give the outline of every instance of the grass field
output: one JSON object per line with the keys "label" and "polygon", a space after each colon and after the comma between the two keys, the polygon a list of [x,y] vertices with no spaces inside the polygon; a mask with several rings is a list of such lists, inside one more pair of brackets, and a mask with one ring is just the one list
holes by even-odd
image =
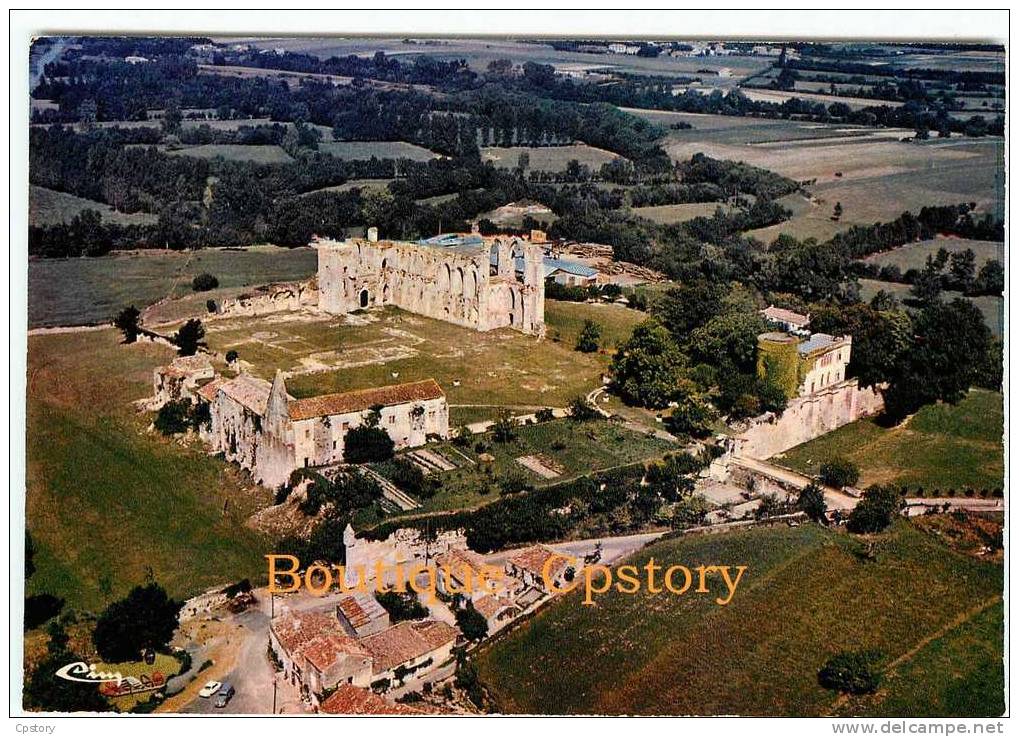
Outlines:
{"label": "grass field", "polygon": [[881,483],[907,484],[911,487],[922,486],[929,493],[932,489],[998,488],[1003,486],[1004,473],[1003,450],[1003,407],[1001,394],[973,389],[958,405],[931,405],[923,408],[903,424],[894,428],[884,428],[869,419],[860,420],[776,456],[774,462],[810,474],[818,473],[820,464],[837,455],[843,455],[859,465],[861,472],[860,486]]}
{"label": "grass field", "polygon": [[[476,439],[485,441],[485,451],[496,459],[484,465],[478,459],[479,454],[474,447],[456,448],[450,442],[439,446],[437,451],[454,459],[461,453],[474,460],[474,465],[464,464],[455,470],[438,474],[443,486],[433,498],[422,500],[424,507],[411,513],[474,507],[496,500],[501,492],[497,480],[516,477],[535,486],[545,486],[601,470],[663,455],[676,449],[674,445],[631,430],[615,422],[597,419],[582,423],[563,419],[519,427],[512,443],[494,442],[490,433]],[[560,475],[552,479],[546,479],[516,462],[515,458],[539,454],[543,460],[553,464]]]}
{"label": "grass field", "polygon": [[216,351],[236,350],[254,373],[271,379],[277,368],[291,374],[286,385],[296,397],[432,378],[445,389],[451,407],[481,405],[489,408],[478,419],[497,414],[497,405],[526,410],[548,406],[565,406],[574,398],[600,385],[600,377],[610,361],[610,347],[601,353],[583,354],[572,349],[587,316],[604,325],[607,340],[614,342],[628,335],[630,326],[644,317],[641,313],[616,306],[564,305],[549,303],[550,330],[559,330],[560,342],[550,339],[541,341],[508,329],[481,333],[391,308],[347,316],[311,316],[284,314],[253,321],[238,318],[217,321],[208,325],[207,343]]}
{"label": "grass field", "polygon": [[119,333],[111,329],[30,337],[28,347],[27,444],[27,522],[35,544],[36,571],[27,584],[29,593],[47,592],[66,598],[69,607],[97,610],[144,580],[148,569],[176,597],[187,597],[213,586],[260,575],[267,542],[243,525],[245,520],[267,493],[245,482],[236,469],[204,454],[146,432],[151,417],[135,414],[131,402],[151,394],[151,370],[172,358],[169,348],[151,344],[120,345]]}
{"label": "grass field", "polygon": [[195,252],[158,251],[119,252],[98,258],[52,259],[32,260],[28,266],[28,314],[30,327],[91,324],[112,320],[123,307],[134,304],[140,309],[166,297],[192,294],[191,281],[196,274],[207,272],[217,277],[222,287],[199,295],[202,310],[206,299],[219,299],[232,289],[278,281],[305,279],[315,274],[317,267],[317,252],[310,248],[286,249],[258,245],[244,250],[206,249]]}
{"label": "grass field", "polygon": [[276,164],[289,163],[294,160],[281,148],[275,145],[207,144],[181,148],[167,149],[165,153],[175,156],[184,156],[208,159],[220,157],[226,160],[243,161],[249,161],[259,164]]}
{"label": "grass field", "polygon": [[364,160],[372,158],[383,159],[411,159],[417,161],[426,161],[439,156],[433,152],[417,145],[399,141],[324,141],[319,144],[319,151],[326,153],[338,158],[353,160]]}
{"label": "grass field", "polygon": [[951,253],[956,253],[971,249],[975,254],[977,271],[988,260],[995,259],[1004,265],[1004,243],[987,241],[977,241],[959,238],[937,238],[931,240],[908,244],[892,250],[871,255],[863,260],[880,266],[896,265],[904,272],[911,268],[922,269],[928,255],[933,256],[942,248]]}
{"label": "grass field", "polygon": [[117,225],[148,224],[157,222],[157,216],[147,213],[122,213],[103,203],[38,186],[29,186],[29,226],[46,226],[70,222],[78,213],[89,209],[97,211],[101,214],[104,223]]}
{"label": "grass field", "polygon": [[552,340],[557,341],[567,348],[574,348],[587,319],[595,322],[601,330],[600,343],[603,351],[611,351],[619,344],[628,339],[634,327],[648,316],[645,313],[619,305],[602,303],[582,303],[548,300],[545,304],[545,317],[547,333]]}
{"label": "grass field", "polygon": [[[1002,338],[1005,325],[1004,320],[1004,297],[988,295],[975,297],[965,297],[980,309],[988,326],[996,337]],[[875,280],[860,279],[862,301],[870,301],[877,292],[882,290],[894,296],[901,301],[910,298],[911,285],[894,282],[887,282]],[[942,294],[943,299],[948,300],[963,296],[960,292],[948,291]]]}
{"label": "grass field", "polygon": [[527,171],[564,171],[571,160],[576,160],[594,170],[600,169],[601,165],[621,157],[611,152],[584,144],[574,144],[563,146],[533,147],[487,147],[481,149],[482,161],[494,161],[496,166],[504,168],[517,168],[520,153],[527,152],[530,158]]}
{"label": "grass field", "polygon": [[[991,717],[1003,712],[1001,691],[992,688],[1001,678],[1001,634],[968,613],[1002,594],[1002,566],[953,553],[936,538],[902,521],[877,538],[877,559],[867,560],[862,540],[812,525],[680,538],[655,543],[629,559],[643,568],[652,556],[659,565],[745,565],[749,567],[730,604],[718,607],[712,595],[649,593],[646,588],[631,596],[615,591],[599,596],[594,606],[582,606],[580,592],[565,596],[507,635],[483,648],[477,658],[481,677],[502,712],[550,714],[725,714],[802,716],[832,714],[837,695],[817,685],[817,672],[827,659],[842,650],[879,649],[889,664],[955,623],[972,628],[950,631],[973,655],[952,665],[952,689],[965,695],[967,712]],[[924,697],[947,686],[944,671],[916,668],[914,690],[898,690],[899,707],[910,715],[939,715],[945,707]],[[932,642],[919,655],[937,658]],[[724,588],[716,580],[711,587],[716,594]]]}
{"label": "grass field", "polygon": [[389,183],[396,180],[390,179],[352,179],[341,184],[307,192],[302,196],[319,192],[344,192],[356,189],[362,189],[370,191],[386,189]]}
{"label": "grass field", "polygon": [[714,215],[717,209],[721,207],[725,212],[729,209],[721,203],[714,202],[706,203],[692,203],[639,207],[632,208],[631,212],[636,215],[660,224],[668,224],[682,222],[698,217],[710,217]]}

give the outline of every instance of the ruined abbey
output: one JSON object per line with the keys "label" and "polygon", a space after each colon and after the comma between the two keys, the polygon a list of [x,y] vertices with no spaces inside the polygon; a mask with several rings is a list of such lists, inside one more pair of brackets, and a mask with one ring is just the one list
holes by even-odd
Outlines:
{"label": "ruined abbey", "polygon": [[370,228],[367,239],[317,240],[313,244],[318,250],[319,309],[328,313],[341,314],[376,306],[392,305],[414,313],[482,331],[505,327],[540,336],[544,334],[544,270],[542,245],[517,238],[486,239],[476,234],[438,237],[417,242],[378,240],[376,229]]}

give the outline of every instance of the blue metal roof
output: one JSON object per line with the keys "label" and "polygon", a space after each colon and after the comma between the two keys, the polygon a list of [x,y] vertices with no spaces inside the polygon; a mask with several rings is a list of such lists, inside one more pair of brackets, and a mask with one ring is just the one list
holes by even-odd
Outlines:
{"label": "blue metal roof", "polygon": [[815,350],[827,347],[833,344],[834,340],[833,336],[821,333],[815,333],[807,340],[803,342],[798,346],[798,350],[801,355],[807,355]]}
{"label": "blue metal roof", "polygon": [[[544,257],[543,262],[543,277],[547,278],[557,271],[563,271],[567,273],[587,278],[593,277],[597,275],[597,270],[576,262],[560,259],[548,257]],[[515,271],[522,273],[524,269],[524,258],[518,257],[514,260],[515,264]],[[490,255],[490,265],[495,266],[498,262],[498,254],[493,251]]]}
{"label": "blue metal roof", "polygon": [[473,246],[480,246],[484,244],[484,240],[480,235],[472,234],[463,235],[450,233],[420,240],[417,242],[421,245],[448,247]]}

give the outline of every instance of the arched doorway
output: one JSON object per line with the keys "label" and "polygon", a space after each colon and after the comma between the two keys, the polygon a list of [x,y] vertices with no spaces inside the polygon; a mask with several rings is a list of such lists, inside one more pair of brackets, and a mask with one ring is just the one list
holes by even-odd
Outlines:
{"label": "arched doorway", "polygon": [[369,293],[367,289],[363,289],[359,295],[359,303],[361,308],[365,308],[368,307],[369,301]]}

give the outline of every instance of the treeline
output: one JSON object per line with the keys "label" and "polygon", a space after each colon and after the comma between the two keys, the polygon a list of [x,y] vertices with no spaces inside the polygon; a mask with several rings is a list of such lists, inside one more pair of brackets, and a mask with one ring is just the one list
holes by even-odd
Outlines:
{"label": "treeline", "polygon": [[888,65],[875,65],[870,63],[835,60],[825,61],[812,56],[810,58],[792,59],[786,61],[786,68],[805,71],[819,71],[861,75],[891,77],[907,79],[924,79],[963,84],[981,84],[1005,86],[1005,72],[923,68],[901,68]]}

